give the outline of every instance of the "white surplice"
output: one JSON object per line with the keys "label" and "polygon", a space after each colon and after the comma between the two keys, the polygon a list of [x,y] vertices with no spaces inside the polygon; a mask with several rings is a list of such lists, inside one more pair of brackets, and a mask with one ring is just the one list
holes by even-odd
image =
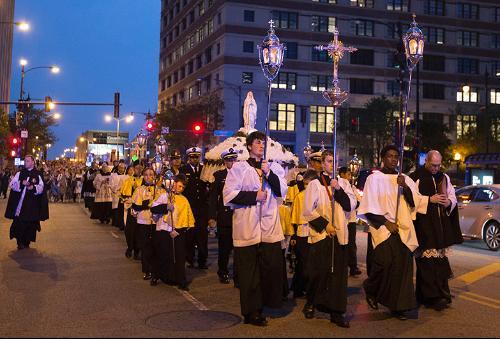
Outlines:
{"label": "white surplice", "polygon": [[[331,186],[325,187],[320,178],[310,182],[305,191],[303,210],[304,219],[309,222],[323,216],[328,222],[331,226],[332,212],[332,204],[327,189],[331,192]],[[347,245],[348,241],[348,231],[347,226],[351,212],[356,208],[357,203],[356,196],[348,180],[342,178],[338,178],[339,185],[349,197],[351,210],[348,212],[344,211],[341,205],[335,201],[334,213],[335,211],[333,227],[335,228],[337,239],[341,245]],[[315,243],[325,239],[327,235],[326,229],[319,233],[311,227],[308,242]]]}
{"label": "white surplice", "polygon": [[[363,197],[358,210],[358,217],[370,223],[366,216],[367,213],[381,215],[391,222],[395,222],[396,208],[398,187],[397,180],[398,174],[387,174],[377,171],[367,177],[363,192]],[[398,214],[398,218],[399,233],[401,240],[409,249],[412,253],[418,246],[418,242],[413,222],[416,218],[417,213],[426,214],[429,197],[420,195],[418,187],[410,177],[404,175],[406,183],[411,190],[415,206],[411,208],[401,192]],[[391,234],[384,224],[377,229],[370,225],[369,230],[372,236],[372,242],[374,248],[389,238]]]}
{"label": "white surplice", "polygon": [[283,168],[277,162],[270,163],[270,170],[279,177],[281,196],[279,199],[273,194],[268,182],[264,181],[264,190],[267,191],[267,200],[264,202],[259,202],[255,205],[235,205],[230,202],[242,191],[257,191],[261,189],[261,182],[255,168],[250,165],[247,161],[236,162],[228,173],[223,191],[223,199],[225,206],[230,206],[233,210],[233,243],[235,247],[244,247],[254,245],[261,242],[268,243],[273,243],[281,241],[284,239],[283,231],[281,226],[278,207],[286,195],[288,189]]}

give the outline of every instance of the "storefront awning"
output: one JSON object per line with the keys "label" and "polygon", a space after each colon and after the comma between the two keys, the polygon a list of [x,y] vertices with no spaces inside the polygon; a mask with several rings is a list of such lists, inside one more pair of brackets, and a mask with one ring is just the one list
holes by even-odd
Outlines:
{"label": "storefront awning", "polygon": [[465,158],[465,164],[469,166],[470,165],[500,165],[500,153],[480,153],[476,154],[472,154]]}

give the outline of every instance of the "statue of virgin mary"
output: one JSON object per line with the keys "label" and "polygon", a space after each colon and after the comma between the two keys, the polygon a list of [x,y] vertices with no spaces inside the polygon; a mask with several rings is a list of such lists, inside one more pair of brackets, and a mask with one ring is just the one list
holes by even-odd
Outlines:
{"label": "statue of virgin mary", "polygon": [[244,124],[244,129],[247,134],[249,134],[254,131],[255,131],[255,127],[257,115],[257,105],[255,100],[253,96],[253,92],[249,91],[244,102],[243,114]]}

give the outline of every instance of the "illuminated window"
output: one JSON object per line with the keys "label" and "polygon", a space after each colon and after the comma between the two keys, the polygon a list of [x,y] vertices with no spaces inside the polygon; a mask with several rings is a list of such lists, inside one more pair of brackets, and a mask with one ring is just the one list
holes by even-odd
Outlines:
{"label": "illuminated window", "polygon": [[277,103],[279,104],[271,104],[270,117],[269,125],[271,130],[290,131],[295,131],[295,104]]}
{"label": "illuminated window", "polygon": [[463,91],[463,89],[459,89],[457,92],[457,101],[460,102],[472,102],[477,103],[478,101],[478,92],[477,88],[471,88],[467,91]]}
{"label": "illuminated window", "polygon": [[333,107],[329,106],[310,106],[310,132],[331,133],[333,128],[334,112]]}

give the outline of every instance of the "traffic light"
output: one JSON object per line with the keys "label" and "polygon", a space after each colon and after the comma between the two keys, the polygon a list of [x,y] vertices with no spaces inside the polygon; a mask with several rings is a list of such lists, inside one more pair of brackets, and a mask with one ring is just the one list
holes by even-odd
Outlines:
{"label": "traffic light", "polygon": [[120,94],[121,93],[117,92],[115,93],[114,94],[114,118],[119,118],[120,98]]}
{"label": "traffic light", "polygon": [[13,158],[15,158],[17,154],[16,150],[11,150],[10,152],[10,156]]}
{"label": "traffic light", "polygon": [[147,131],[152,132],[154,128],[154,125],[152,121],[150,120],[148,120],[146,124],[146,127]]}
{"label": "traffic light", "polygon": [[55,108],[55,104],[53,102],[52,98],[50,96],[46,96],[45,99],[45,112],[49,112],[53,109]]}
{"label": "traffic light", "polygon": [[12,144],[13,146],[17,146],[19,143],[19,139],[17,137],[13,137],[15,138],[12,138]]}
{"label": "traffic light", "polygon": [[193,133],[196,135],[202,134],[204,131],[204,127],[202,123],[197,122],[193,124],[192,129]]}
{"label": "traffic light", "polygon": [[353,133],[358,133],[359,131],[359,117],[353,117],[355,118],[351,118],[350,127],[350,132]]}

